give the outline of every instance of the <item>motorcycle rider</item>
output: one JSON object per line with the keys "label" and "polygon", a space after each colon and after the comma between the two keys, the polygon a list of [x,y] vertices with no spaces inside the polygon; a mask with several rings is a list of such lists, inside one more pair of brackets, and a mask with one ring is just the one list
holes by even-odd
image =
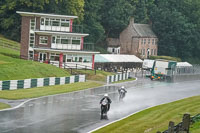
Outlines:
{"label": "motorcycle rider", "polygon": [[111,102],[112,102],[110,98],[109,99],[107,92],[105,95],[104,93],[104,97],[100,100],[101,108],[102,106],[102,102],[105,100],[107,100],[108,108],[107,112],[108,110],[109,112]]}
{"label": "motorcycle rider", "polygon": [[127,91],[123,85],[122,87],[118,89],[119,96],[122,91],[124,94],[124,98],[125,96],[125,95],[127,92]]}

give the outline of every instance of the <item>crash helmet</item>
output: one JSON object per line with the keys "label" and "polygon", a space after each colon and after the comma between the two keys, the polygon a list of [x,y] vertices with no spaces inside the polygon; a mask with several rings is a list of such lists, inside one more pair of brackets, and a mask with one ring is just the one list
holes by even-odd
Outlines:
{"label": "crash helmet", "polygon": [[120,88],[124,89],[126,87],[123,86]]}
{"label": "crash helmet", "polygon": [[105,95],[104,93],[104,97],[108,97],[108,96],[107,92]]}

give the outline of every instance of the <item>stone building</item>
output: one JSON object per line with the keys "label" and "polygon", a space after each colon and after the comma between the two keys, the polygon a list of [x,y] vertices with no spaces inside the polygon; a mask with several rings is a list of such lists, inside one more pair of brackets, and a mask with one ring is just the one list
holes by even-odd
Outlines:
{"label": "stone building", "polygon": [[156,56],[158,47],[157,45],[158,39],[157,37],[152,30],[151,25],[147,24],[140,24],[134,23],[134,19],[132,17],[129,24],[120,34],[119,41],[120,39],[120,54],[132,54],[138,56],[142,58],[146,58],[149,56]]}

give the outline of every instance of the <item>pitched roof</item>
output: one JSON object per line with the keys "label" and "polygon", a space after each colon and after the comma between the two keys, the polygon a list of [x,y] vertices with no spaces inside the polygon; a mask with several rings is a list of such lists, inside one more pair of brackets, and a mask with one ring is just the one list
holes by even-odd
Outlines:
{"label": "pitched roof", "polygon": [[142,63],[143,61],[134,55],[129,55],[115,54],[96,54],[95,57],[95,62],[111,62],[109,63],[114,62],[118,62],[116,63],[122,62],[120,63],[125,62],[131,62]]}
{"label": "pitched roof", "polygon": [[132,26],[137,33],[139,35],[133,35],[135,36],[139,37],[137,36],[142,37],[157,37],[152,30],[151,26],[147,24],[141,24],[133,23]]}
{"label": "pitched roof", "polygon": [[121,46],[120,45],[120,43],[119,38],[107,38],[106,40],[108,44],[108,46],[117,47]]}
{"label": "pitched roof", "polygon": [[192,65],[190,63],[186,62],[177,62],[177,66],[178,68],[183,67],[192,67]]}

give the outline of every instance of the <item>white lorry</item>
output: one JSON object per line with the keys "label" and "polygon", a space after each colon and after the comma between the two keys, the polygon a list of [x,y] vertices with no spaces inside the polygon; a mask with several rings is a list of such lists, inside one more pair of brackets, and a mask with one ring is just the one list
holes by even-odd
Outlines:
{"label": "white lorry", "polygon": [[166,79],[164,78],[171,77],[173,75],[174,71],[173,67],[174,68],[175,68],[177,64],[177,62],[175,61],[171,61],[167,60],[157,59],[156,61],[155,59],[151,72],[151,78],[150,76],[151,80],[157,79],[160,80]]}

